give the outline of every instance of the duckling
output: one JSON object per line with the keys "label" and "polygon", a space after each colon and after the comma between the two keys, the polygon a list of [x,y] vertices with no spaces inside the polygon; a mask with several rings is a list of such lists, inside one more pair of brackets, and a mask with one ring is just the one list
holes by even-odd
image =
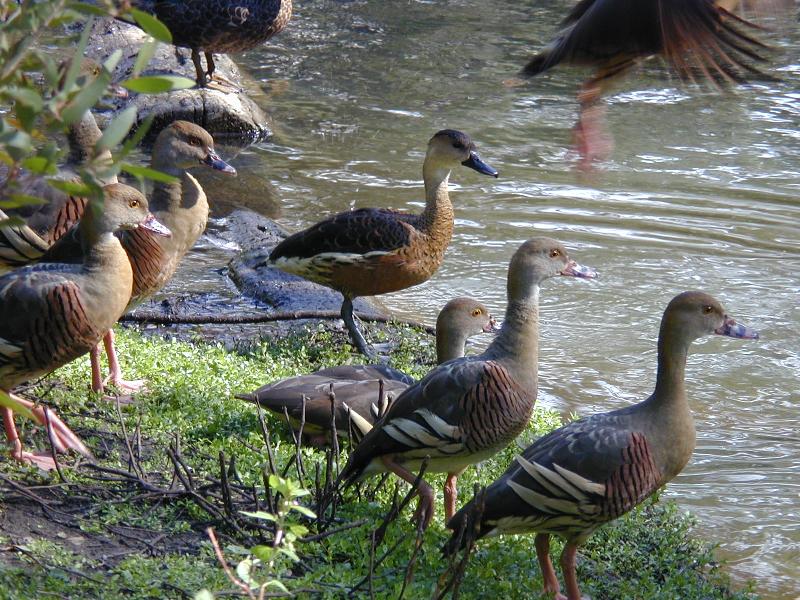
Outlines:
{"label": "duckling", "polygon": [[448,183],[452,168],[461,165],[496,178],[499,173],[480,159],[470,137],[459,131],[447,129],[438,132],[430,139],[423,165],[423,178],[427,205],[421,214],[409,214],[387,209],[363,208],[337,214],[285,239],[274,248],[265,264],[305,278],[338,291],[343,295],[341,314],[356,349],[369,357],[375,356],[354,321],[352,300],[357,297],[384,294],[417,285],[429,279],[441,264],[453,230],[453,210],[448,193]]}

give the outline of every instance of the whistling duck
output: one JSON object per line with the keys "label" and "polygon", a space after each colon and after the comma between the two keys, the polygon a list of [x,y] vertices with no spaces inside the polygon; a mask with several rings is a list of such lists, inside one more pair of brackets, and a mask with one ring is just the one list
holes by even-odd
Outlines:
{"label": "whistling duck", "polygon": [[[592,278],[596,273],[571,261],[561,242],[547,238],[534,238],[521,245],[510,261],[507,283],[508,303],[504,322],[496,338],[483,354],[446,362],[399,396],[351,454],[339,478],[347,485],[368,474],[390,471],[413,485],[416,478],[410,470],[418,467],[427,458],[427,471],[448,473],[444,490],[445,514],[448,520],[456,510],[456,478],[468,466],[486,459],[507,446],[527,425],[537,395],[538,353],[538,301],[540,284],[548,278],[563,275]],[[433,514],[433,489],[423,480],[418,489],[420,500],[416,513],[423,527],[428,526]]]}
{"label": "whistling duck", "polygon": [[610,139],[605,132],[599,98],[611,85],[614,79],[645,58],[655,55],[665,58],[682,78],[692,80],[699,76],[712,80],[716,84],[742,81],[747,73],[758,73],[752,62],[764,60],[757,50],[767,47],[744,29],[756,26],[730,12],[720,0],[684,0],[680,2],[666,2],[662,0],[581,0],[562,23],[563,28],[554,40],[528,62],[521,73],[526,76],[535,76],[561,63],[594,67],[597,73],[584,83],[578,96],[582,112],[575,130],[578,149],[585,159],[604,158],[610,151]]}
{"label": "whistling duck", "polygon": [[[167,26],[171,33],[174,45],[191,49],[191,57],[196,70],[196,82],[198,87],[204,87],[213,80],[215,67],[212,53],[225,53],[245,51],[260,45],[285,28],[292,16],[292,0],[132,0],[131,6],[154,15]],[[200,52],[206,54],[207,72],[202,67]]]}
{"label": "whistling duck", "polygon": [[453,231],[453,210],[448,193],[448,182],[452,167],[462,165],[496,178],[498,173],[481,160],[471,139],[464,133],[453,130],[441,130],[430,139],[423,165],[423,178],[427,205],[421,214],[409,214],[387,209],[363,208],[337,214],[285,239],[274,248],[267,264],[337,290],[343,295],[341,314],[357,350],[370,357],[374,354],[354,321],[352,300],[359,296],[369,296],[401,290],[427,281],[441,264]]}
{"label": "whistling duck", "polygon": [[[394,398],[416,381],[402,372],[383,365],[343,365],[317,371],[310,374],[286,379],[264,386],[249,394],[236,397],[256,403],[282,416],[287,415],[296,431],[304,415],[303,431],[309,443],[314,446],[326,445],[330,440],[331,408],[330,392],[335,393],[334,404],[336,429],[340,436],[348,436],[352,421],[356,437],[365,434]],[[436,326],[437,364],[464,356],[467,339],[477,333],[493,331],[496,323],[484,305],[472,298],[461,297],[449,301],[439,313]],[[378,397],[382,381],[384,398]]]}
{"label": "whistling duck", "polygon": [[699,337],[712,333],[739,338],[757,339],[758,333],[732,320],[718,301],[706,293],[693,291],[680,294],[669,303],[663,315],[658,341],[658,366],[655,390],[646,400],[631,406],[577,420],[537,440],[522,453],[502,476],[456,514],[447,524],[455,532],[443,551],[450,555],[474,538],[509,533],[536,532],[535,546],[544,581],[544,592],[564,600],[548,552],[550,534],[558,535],[567,541],[560,560],[569,600],[581,600],[575,569],[576,550],[595,529],[629,511],[677,475],[688,462],[695,445],[695,428],[684,387],[684,373],[689,346]]}
{"label": "whistling duck", "polygon": [[[209,211],[206,195],[199,183],[187,170],[199,166],[209,167],[227,174],[236,174],[235,170],[215,153],[213,139],[207,131],[198,125],[184,121],[175,121],[159,133],[152,149],[151,168],[177,178],[175,182],[156,181],[150,197],[150,209],[173,233],[169,238],[156,235],[144,229],[125,231],[118,234],[132,262],[134,277],[133,293],[130,301],[129,310],[161,289],[173,275],[181,259],[206,228]],[[109,376],[105,382],[100,374],[99,349],[92,350],[92,389],[100,392],[108,381],[120,389],[134,391],[141,387],[142,381],[127,381],[123,379],[113,342],[113,331],[109,330],[103,339],[109,362]],[[79,263],[83,255],[80,229],[73,227],[54,244],[40,259],[49,262]]]}
{"label": "whistling duck", "polygon": [[149,213],[146,198],[137,190],[121,184],[105,186],[102,210],[86,210],[80,224],[84,251],[82,264],[42,263],[17,269],[0,277],[0,400],[6,435],[13,447],[12,455],[15,459],[35,464],[46,470],[55,466],[53,458],[23,452],[13,420],[13,412],[19,412],[43,424],[50,422],[56,451],[73,449],[88,456],[88,450],[73,432],[53,413],[46,415],[42,408],[11,394],[11,389],[20,383],[43,375],[77,358],[95,346],[103,335],[124,312],[131,295],[133,276],[129,260],[114,231],[143,228],[167,237],[170,232]]}

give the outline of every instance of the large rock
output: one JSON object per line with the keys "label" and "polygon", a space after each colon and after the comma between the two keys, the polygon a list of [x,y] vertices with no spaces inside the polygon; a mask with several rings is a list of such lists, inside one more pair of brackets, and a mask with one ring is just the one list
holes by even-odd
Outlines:
{"label": "large rock", "polygon": [[[217,54],[215,59],[216,68],[215,73],[239,87],[230,86],[229,92],[209,88],[180,90],[162,94],[133,94],[131,98],[114,100],[116,110],[132,104],[138,108],[138,122],[152,114],[155,118],[150,134],[155,134],[174,120],[181,119],[194,122],[204,127],[217,139],[244,142],[251,142],[269,137],[271,133],[269,120],[263,110],[251,100],[243,90],[243,77],[236,65],[227,55]],[[123,56],[114,72],[114,81],[118,82],[131,77],[139,49],[147,37],[139,28],[111,19],[103,19],[95,22],[86,55],[101,62],[119,48],[123,50]],[[194,80],[196,75],[189,50],[165,44],[160,44],[142,75],[181,75]]]}

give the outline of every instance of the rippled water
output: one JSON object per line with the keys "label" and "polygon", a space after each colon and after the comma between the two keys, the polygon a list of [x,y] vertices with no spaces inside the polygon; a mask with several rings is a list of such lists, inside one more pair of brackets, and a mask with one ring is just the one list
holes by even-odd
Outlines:
{"label": "rippled water", "polygon": [[432,322],[437,310],[453,295],[470,294],[482,299],[497,313],[504,311],[506,262],[521,241],[542,233],[564,240],[577,259],[598,269],[603,277],[595,282],[551,280],[542,293],[541,403],[582,414],[613,408],[648,396],[654,383],[655,343],[661,311],[672,296],[686,289],[704,289],[722,300],[732,316],[762,331],[762,340],[707,339],[695,344],[686,375],[699,431],[697,449],[689,466],[666,492],[699,517],[700,534],[719,545],[737,581],[755,577],[758,590],[768,598],[796,598],[800,585],[800,433],[796,415],[800,399],[800,238],[800,42],[795,21],[768,36],[776,50],[768,68],[784,81],[755,83],[726,94],[681,85],[655,62],[627,77],[607,100],[608,127],[617,142],[612,157],[589,177],[578,174],[570,144],[577,106],[573,95],[585,73],[564,68],[518,87],[505,87],[534,48],[547,41],[572,2],[515,0],[355,1],[302,0],[289,29],[263,48],[239,59],[255,79],[254,96],[275,118],[275,140],[243,151],[233,161],[241,177],[215,192],[217,203],[245,205],[277,218],[290,229],[305,227],[325,215],[358,206],[381,206],[416,211],[422,208],[421,163],[428,138],[441,127],[461,128],[473,137],[483,158],[501,172],[497,181],[463,168],[453,173],[451,194],[458,219],[445,264],[427,284],[382,298],[396,313]]}

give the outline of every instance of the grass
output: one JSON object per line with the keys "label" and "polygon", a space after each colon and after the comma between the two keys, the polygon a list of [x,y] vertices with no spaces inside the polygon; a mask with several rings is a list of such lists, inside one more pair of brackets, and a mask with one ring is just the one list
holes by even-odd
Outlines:
{"label": "grass", "polygon": [[[64,479],[0,459],[0,599],[57,598],[191,598],[203,588],[221,596],[235,591],[215,558],[205,530],[210,525],[217,529],[226,558],[234,566],[246,557],[251,544],[272,544],[272,530],[256,528],[251,518],[225,511],[223,497],[200,483],[227,475],[239,481],[239,488],[264,498],[263,473],[268,454],[255,407],[233,397],[266,382],[353,359],[339,341],[322,328],[275,343],[263,343],[243,353],[230,353],[220,347],[147,337],[122,328],[117,337],[127,377],[147,377],[149,391],[118,412],[116,404],[88,393],[88,359],[77,360],[38,384],[32,392],[46,400],[84,438],[102,467],[127,472],[133,469],[122,429],[123,423],[143,481],[169,489],[182,489],[170,451],[186,464],[183,472],[218,513],[217,518],[190,494],[161,495],[134,481],[82,465],[62,469]],[[594,598],[681,599],[754,598],[750,589],[734,591],[707,543],[692,538],[692,519],[673,504],[653,500],[595,534],[579,554],[579,576],[584,592]],[[370,574],[370,532],[382,522],[396,492],[403,496],[408,487],[390,481],[372,496],[348,494],[331,528],[366,519],[364,525],[312,541],[295,541],[299,562],[282,556],[269,573],[299,597],[340,598]],[[473,554],[460,589],[462,598],[536,598],[541,586],[531,535],[482,540]],[[416,541],[408,510],[390,525],[376,556],[395,548],[373,572],[372,586],[376,599],[399,596]],[[449,535],[438,514],[423,542],[405,598],[428,598],[445,566],[438,550]],[[433,364],[432,346],[426,335],[405,327],[392,365],[419,376]],[[269,439],[278,469],[296,478],[296,447],[280,419],[267,416]],[[512,446],[459,479],[462,499],[468,499],[475,483],[487,483],[500,474],[518,450]],[[560,418],[552,412],[538,408],[520,445],[559,425]],[[305,447],[301,451],[307,474],[305,487],[314,488],[314,467],[326,458]],[[17,419],[28,446],[47,447],[42,430]],[[316,533],[314,523],[297,512],[287,517],[310,528],[309,537]],[[428,478],[441,495],[442,475]],[[369,597],[367,582],[353,596]]]}

